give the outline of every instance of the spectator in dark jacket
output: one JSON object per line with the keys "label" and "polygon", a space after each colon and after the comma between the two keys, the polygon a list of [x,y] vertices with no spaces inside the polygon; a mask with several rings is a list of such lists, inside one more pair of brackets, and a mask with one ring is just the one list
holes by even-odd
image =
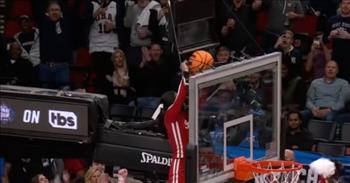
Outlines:
{"label": "spectator in dark jacket", "polygon": [[10,44],[9,57],[8,59],[3,60],[3,61],[0,65],[0,83],[3,84],[17,85],[26,86],[33,86],[35,83],[34,78],[34,70],[33,66],[31,62],[21,57],[22,50],[20,45],[15,42]]}
{"label": "spectator in dark jacket", "polygon": [[350,0],[342,0],[340,4],[340,14],[332,17],[328,20],[328,24],[323,36],[323,41],[327,43],[327,42],[332,41],[333,50],[332,53],[332,59],[336,61],[339,67],[339,71],[338,76],[339,78],[346,79],[350,83],[350,74],[349,70],[350,66],[350,56],[349,52],[350,40]]}
{"label": "spectator in dark jacket", "polygon": [[221,34],[222,43],[229,48],[237,53],[238,56],[241,56],[243,52],[253,56],[253,55],[257,55],[260,50],[257,46],[255,40],[251,35],[255,35],[256,30],[255,26],[256,20],[256,13],[260,8],[262,4],[262,0],[256,0],[250,5],[246,4],[245,0],[231,0],[231,3],[227,3],[223,2],[222,13],[224,15],[219,16],[219,25],[221,28],[220,32]]}
{"label": "spectator in dark jacket", "polygon": [[292,78],[297,77],[303,77],[304,73],[304,64],[303,64],[301,52],[293,46],[294,38],[294,33],[290,30],[285,30],[280,36],[277,40],[274,46],[274,49],[282,52],[282,63],[286,65],[287,66],[289,71]]}
{"label": "spectator in dark jacket", "polygon": [[302,123],[301,118],[301,114],[298,112],[290,111],[287,116],[288,122],[288,126],[286,136],[286,148],[289,149],[298,150],[311,151],[313,143],[313,141],[312,134],[305,129],[303,129],[301,125]]}
{"label": "spectator in dark jacket", "polygon": [[338,5],[338,0],[309,0],[309,5],[308,3],[309,11],[310,13],[318,17],[318,30],[322,31],[325,29],[325,25],[329,17],[336,15],[336,13]]}
{"label": "spectator in dark jacket", "polygon": [[72,53],[71,32],[69,23],[67,22],[67,18],[63,17],[62,12],[60,6],[57,2],[53,1],[48,5],[47,14],[40,28],[40,54],[41,62],[39,70],[39,79],[41,83],[42,87],[49,88],[63,88],[69,86],[69,65],[72,60]]}
{"label": "spectator in dark jacket", "polygon": [[35,68],[40,62],[40,52],[39,45],[40,41],[39,36],[39,31],[37,28],[33,26],[30,18],[26,15],[22,15],[19,22],[21,27],[21,31],[15,34],[14,39],[18,42],[22,49],[22,57],[29,60],[33,65]]}

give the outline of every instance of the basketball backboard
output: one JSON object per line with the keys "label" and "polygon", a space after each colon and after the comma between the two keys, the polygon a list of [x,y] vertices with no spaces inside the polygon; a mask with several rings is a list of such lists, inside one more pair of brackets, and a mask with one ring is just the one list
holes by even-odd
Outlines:
{"label": "basketball backboard", "polygon": [[190,99],[189,103],[190,107],[190,145],[197,146],[196,161],[197,170],[196,175],[196,182],[224,182],[234,176],[233,169],[233,159],[242,156],[253,160],[274,159],[280,159],[280,128],[281,88],[281,78],[280,74],[281,62],[281,56],[279,52],[270,54],[239,62],[229,64],[201,73],[190,78]]}

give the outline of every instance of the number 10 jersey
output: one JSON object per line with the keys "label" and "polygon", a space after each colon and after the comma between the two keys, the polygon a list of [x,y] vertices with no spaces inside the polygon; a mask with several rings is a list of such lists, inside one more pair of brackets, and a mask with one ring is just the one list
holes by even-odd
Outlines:
{"label": "number 10 jersey", "polygon": [[[97,52],[107,52],[111,53],[115,50],[114,49],[119,47],[119,43],[118,36],[115,30],[116,26],[116,22],[117,10],[117,6],[116,2],[112,1],[110,1],[106,7],[104,7],[105,11],[101,13],[99,13],[95,18],[94,16],[94,21],[90,27],[89,42],[90,53]],[[92,1],[93,9],[93,15],[101,8],[102,4],[97,1]],[[109,28],[107,24],[108,24],[112,23],[113,27],[114,28]]]}

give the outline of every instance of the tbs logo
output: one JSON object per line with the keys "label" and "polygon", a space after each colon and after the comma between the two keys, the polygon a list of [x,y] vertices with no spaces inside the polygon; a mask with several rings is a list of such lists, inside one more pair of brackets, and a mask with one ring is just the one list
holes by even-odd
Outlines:
{"label": "tbs logo", "polygon": [[77,129],[77,117],[73,112],[63,111],[53,110],[49,110],[49,121],[50,125],[54,128],[71,129]]}

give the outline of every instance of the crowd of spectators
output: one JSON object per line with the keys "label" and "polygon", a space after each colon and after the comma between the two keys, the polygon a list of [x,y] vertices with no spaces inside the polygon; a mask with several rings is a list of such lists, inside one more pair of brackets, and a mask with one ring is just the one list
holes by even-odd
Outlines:
{"label": "crowd of spectators", "polygon": [[[83,1],[59,0],[55,1],[31,0],[32,13],[13,16],[8,12],[9,19],[16,20],[20,30],[12,35],[1,36],[0,84],[5,84],[102,93],[108,96],[110,103],[145,105],[155,107],[163,93],[170,90],[176,91],[179,80],[179,60],[174,50],[170,10],[170,6],[166,0],[99,0]],[[216,67],[233,62],[240,56],[252,57],[275,51],[282,52],[282,96],[283,112],[294,111],[285,116],[288,121],[287,146],[291,149],[311,150],[312,136],[305,128],[309,119],[314,118],[342,123],[350,122],[350,70],[350,54],[348,50],[350,45],[350,0],[218,0],[216,21],[217,35],[221,45],[213,52]],[[69,163],[63,163],[65,168],[58,174],[61,182],[67,182],[85,177],[85,182],[94,182],[96,167],[92,165],[74,171],[66,167]],[[32,182],[47,182],[47,178],[53,181],[55,176],[49,177],[42,171],[31,174]],[[84,78],[74,78],[75,72],[84,72]],[[78,58],[81,50],[87,50],[85,59]],[[307,25],[306,17],[316,21],[315,25]],[[11,162],[12,171],[18,163]],[[98,170],[100,176],[105,170]],[[20,164],[27,162],[22,158]],[[308,139],[308,142],[296,139]],[[300,31],[300,27],[306,31]]]}
{"label": "crowd of spectators", "polygon": [[7,159],[7,160],[4,166],[3,174],[0,180],[4,183],[16,182],[45,183],[50,183],[48,182],[57,183],[125,183],[140,183],[141,181],[134,178],[130,176],[127,169],[116,167],[108,167],[104,164],[96,162],[89,162],[77,159],[47,159],[23,158],[21,159]]}

